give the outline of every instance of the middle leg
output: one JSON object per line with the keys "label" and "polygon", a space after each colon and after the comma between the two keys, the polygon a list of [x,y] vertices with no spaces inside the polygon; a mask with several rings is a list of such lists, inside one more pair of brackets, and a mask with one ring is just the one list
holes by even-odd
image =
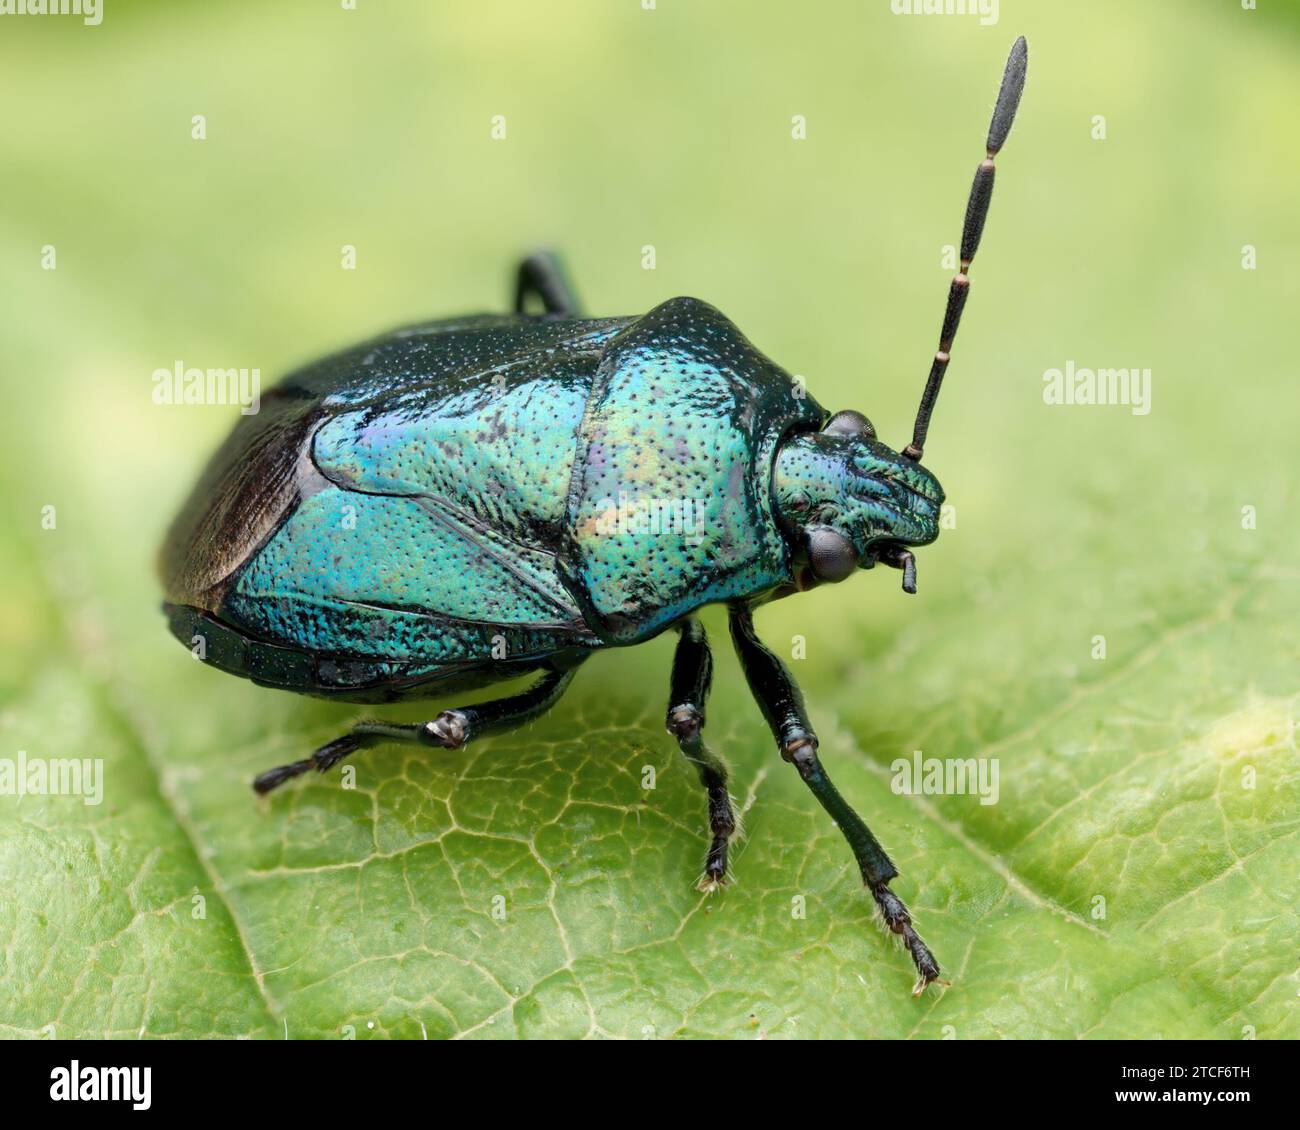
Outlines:
{"label": "middle leg", "polygon": [[704,710],[712,679],[712,660],[705,631],[696,619],[686,619],[679,626],[679,639],[672,668],[670,698],[667,714],[667,728],[676,738],[686,760],[696,767],[700,780],[708,795],[709,824],[712,837],[705,868],[698,885],[700,890],[710,892],[727,881],[729,843],[736,830],[737,824],[727,787],[728,773],[725,762],[708,748],[701,736],[704,720]]}

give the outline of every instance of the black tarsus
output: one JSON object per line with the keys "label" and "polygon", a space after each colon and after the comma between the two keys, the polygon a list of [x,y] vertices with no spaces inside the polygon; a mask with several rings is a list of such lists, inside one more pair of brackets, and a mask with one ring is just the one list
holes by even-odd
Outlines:
{"label": "black tarsus", "polygon": [[1023,35],[1015,41],[1009,54],[992,117],[986,144],[986,158],[977,166],[965,214],[961,243],[959,272],[952,281],[945,311],[939,347],[935,354],[917,412],[912,440],[901,453],[914,460],[921,459],[931,418],[951,356],[951,350],[970,288],[968,273],[979,246],[992,197],[995,175],[994,158],[1004,145],[1013,124],[1027,75],[1027,44]]}
{"label": "black tarsus", "polygon": [[529,297],[535,297],[540,300],[547,316],[576,317],[580,315],[580,306],[574,290],[560,259],[555,253],[543,250],[522,259],[517,272],[515,299],[515,313],[524,315]]}
{"label": "black tarsus", "polygon": [[871,893],[890,931],[902,937],[920,977],[913,991],[915,996],[940,977],[939,965],[912,925],[910,913],[888,884],[899,873],[871,830],[834,786],[817,756],[817,739],[809,721],[800,690],[783,662],[761,642],[755,631],[749,609],[741,604],[730,607],[730,628],[735,649],[751,691],[777,741],[782,757],[793,764],[810,790],[835,823],[852,850],[865,886]]}
{"label": "black tarsus", "polygon": [[288,781],[313,769],[323,773],[354,751],[386,742],[415,744],[444,749],[461,749],[473,738],[514,728],[543,714],[557,702],[573,679],[578,663],[563,669],[547,669],[534,685],[517,694],[443,712],[431,722],[408,725],[369,721],[357,723],[350,732],[320,747],[308,758],[262,772],[253,782],[254,791],[264,795]]}

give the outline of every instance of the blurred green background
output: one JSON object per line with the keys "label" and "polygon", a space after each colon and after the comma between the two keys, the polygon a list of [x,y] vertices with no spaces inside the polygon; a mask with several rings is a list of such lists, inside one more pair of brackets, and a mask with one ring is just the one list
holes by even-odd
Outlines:
{"label": "blurred green background", "polygon": [[[4,389],[0,756],[104,758],[106,801],[0,796],[0,1033],[8,1035],[524,1035],[1296,1037],[1298,637],[1296,262],[1300,261],[1300,24],[1293,4],[1001,0],[998,18],[893,15],[887,0],[807,4],[614,0],[147,4],[107,0],[101,27],[64,17],[0,17],[0,66],[8,203],[0,216]],[[703,797],[661,727],[671,640],[595,659],[551,718],[457,760],[389,747],[357,757],[357,790],[323,779],[257,804],[247,780],[342,731],[355,711],[264,690],[199,666],[165,633],[152,561],[164,528],[237,410],[154,406],[150,374],[161,366],[259,366],[267,383],[293,366],[400,323],[505,306],[514,261],[539,244],[560,248],[592,314],[636,313],[678,293],[707,298],[831,408],[858,407],[901,447],[934,345],[962,211],[1008,46],[1018,33],[1030,40],[1029,86],[1000,173],[964,325],[926,454],[955,508],[957,526],[921,554],[918,598],[879,572],[763,610],[758,627],[782,655],[803,635],[808,657],[795,663],[832,773],[901,865],[897,884],[953,983],[913,1002],[909,962],[878,931],[839,836],[775,752],[709,612],[720,668],[709,728],[748,809],[735,886],[710,900],[691,889],[705,851]],[[999,757],[1002,799],[894,796],[888,766],[917,748],[934,757]],[[1153,408],[1045,406],[1041,378],[1067,364],[1151,369]]]}

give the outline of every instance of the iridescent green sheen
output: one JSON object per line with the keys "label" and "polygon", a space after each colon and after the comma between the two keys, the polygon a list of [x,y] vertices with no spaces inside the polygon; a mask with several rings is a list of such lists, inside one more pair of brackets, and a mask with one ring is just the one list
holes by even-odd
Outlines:
{"label": "iridescent green sheen", "polygon": [[639,318],[593,320],[523,316],[468,318],[401,331],[311,366],[265,395],[261,414],[241,420],[174,525],[162,560],[173,629],[186,642],[203,635],[216,666],[286,689],[374,702],[489,682],[534,668],[552,656],[646,639],[705,603],[762,597],[792,580],[791,549],[773,514],[770,478],[777,447],[788,433],[818,429],[827,415],[785,372],[757,352],[728,319],[704,302],[680,297]]}
{"label": "iridescent green sheen", "polygon": [[918,546],[929,544],[937,538],[939,511],[944,498],[941,486],[925,468],[870,437],[818,433],[795,436],[782,446],[775,463],[772,482],[775,506],[784,528],[792,533],[813,526],[829,526],[851,541],[864,565],[872,562],[872,550],[883,540]]}
{"label": "iridescent green sheen", "polygon": [[310,366],[264,396],[260,414],[241,419],[173,526],[162,560],[172,631],[188,644],[201,637],[209,663],[271,686],[367,702],[436,694],[575,660],[592,649],[646,640],[709,602],[758,602],[806,586],[806,531],[830,527],[848,539],[867,568],[879,540],[921,545],[934,539],[942,492],[928,472],[866,436],[821,432],[828,415],[789,375],[757,351],[720,311],[696,299],[676,298],[638,318],[586,319],[518,315],[466,318],[400,331]]}
{"label": "iridescent green sheen", "polygon": [[[777,445],[790,431],[820,428],[828,415],[791,377],[753,348],[735,326],[710,304],[680,297],[660,305],[614,338],[602,358],[578,440],[578,465],[570,495],[570,519],[561,556],[561,572],[584,608],[588,621],[607,643],[628,643],[647,638],[702,604],[757,596],[791,580],[790,550],[772,511],[770,476]],[[644,530],[648,513],[661,515],[657,530]]]}

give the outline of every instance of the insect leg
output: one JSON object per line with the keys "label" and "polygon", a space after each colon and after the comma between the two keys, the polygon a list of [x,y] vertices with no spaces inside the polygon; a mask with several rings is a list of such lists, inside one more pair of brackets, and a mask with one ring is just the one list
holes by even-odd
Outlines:
{"label": "insect leg", "polygon": [[547,670],[533,686],[518,694],[443,712],[435,720],[421,724],[407,725],[370,721],[358,723],[350,732],[322,746],[308,758],[263,772],[252,783],[258,794],[265,794],[292,778],[312,770],[324,772],[348,755],[359,749],[387,742],[413,743],[447,749],[461,749],[473,738],[510,729],[541,716],[557,702],[571,682],[577,667],[576,663],[564,670]]}
{"label": "insect leg", "polygon": [[809,723],[801,692],[783,662],[757,638],[748,608],[733,605],[730,611],[730,628],[736,651],[752,693],[776,739],[783,759],[792,763],[816,798],[835,822],[851,848],[865,884],[877,904],[889,929],[903,939],[920,975],[913,993],[917,995],[939,977],[939,965],[914,929],[907,908],[887,885],[899,872],[871,831],[835,787],[817,756],[817,738]]}
{"label": "insect leg", "polygon": [[712,659],[705,631],[697,619],[682,620],[670,680],[670,695],[666,721],[667,728],[676,738],[686,760],[696,767],[700,780],[708,795],[709,824],[712,838],[699,888],[710,892],[727,881],[728,846],[737,824],[727,787],[728,771],[725,762],[708,748],[700,735],[705,722],[704,711],[712,680]]}
{"label": "insect leg", "polygon": [[546,314],[571,317],[580,316],[580,307],[572,286],[558,256],[548,251],[540,251],[522,260],[517,273],[515,304],[515,313],[525,314],[528,298],[534,296],[540,300]]}

